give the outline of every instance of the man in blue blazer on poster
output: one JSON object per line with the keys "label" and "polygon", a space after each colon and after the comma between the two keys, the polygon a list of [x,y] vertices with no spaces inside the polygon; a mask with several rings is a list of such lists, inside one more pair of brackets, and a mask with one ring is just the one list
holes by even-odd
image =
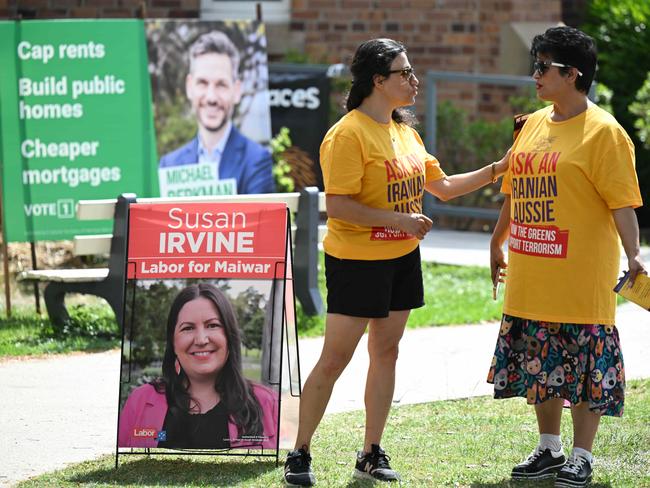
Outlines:
{"label": "man in blue blazer on poster", "polygon": [[186,93],[196,117],[198,128],[197,136],[186,144],[162,157],[159,164],[160,169],[202,163],[212,163],[215,167],[215,179],[221,180],[235,178],[238,194],[269,193],[276,191],[272,171],[272,157],[268,150],[241,134],[232,123],[232,114],[241,97],[241,82],[239,78],[239,52],[230,39],[221,31],[212,31],[199,37],[190,49],[190,70],[186,80]]}

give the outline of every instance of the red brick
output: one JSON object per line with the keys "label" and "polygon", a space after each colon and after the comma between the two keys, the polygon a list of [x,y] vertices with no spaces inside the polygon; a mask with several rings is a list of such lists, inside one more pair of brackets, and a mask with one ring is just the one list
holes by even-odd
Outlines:
{"label": "red brick", "polygon": [[68,10],[69,9],[82,6],[82,0],[50,0],[50,8],[60,8]]}
{"label": "red brick", "polygon": [[408,8],[416,10],[430,10],[437,7],[431,5],[434,3],[430,0],[405,0],[403,8]]}
{"label": "red brick", "polygon": [[84,5],[90,7],[96,6],[99,7],[116,7],[118,6],[116,0],[85,0],[85,1]]}
{"label": "red brick", "polygon": [[[350,13],[340,10],[335,10],[323,11],[319,11],[319,16],[318,20],[312,20],[311,23],[312,26],[316,26],[318,24],[328,24],[328,29],[333,30],[335,24],[340,23],[348,23],[352,21],[358,22],[365,23],[363,19],[360,19],[358,15],[355,14],[351,15]],[[341,40],[345,40],[342,37]]]}
{"label": "red brick", "polygon": [[354,50],[355,49],[356,50],[356,46],[369,39],[369,36],[365,33],[351,33],[345,37],[355,46]]}
{"label": "red brick", "polygon": [[153,19],[158,18],[163,18],[167,17],[168,13],[168,9],[152,8],[147,7],[145,10],[145,18],[149,18]]}
{"label": "red brick", "polygon": [[386,20],[389,21],[412,22],[422,21],[422,13],[418,11],[409,9],[403,9],[403,10],[392,12],[387,16]]}
{"label": "red brick", "polygon": [[199,18],[199,11],[191,9],[171,9],[168,14],[170,18]]}
{"label": "red brick", "polygon": [[330,0],[311,0],[309,4],[308,10],[336,10],[335,6],[332,5],[332,1]]}
{"label": "red brick", "polygon": [[304,19],[318,19],[319,17],[319,12],[315,10],[311,11],[304,11],[296,12],[292,13],[292,19],[297,19],[301,20]]}
{"label": "red brick", "polygon": [[450,54],[451,52],[451,47],[449,46],[434,46],[427,47],[427,51],[431,54],[440,55]]}
{"label": "red brick", "polygon": [[47,8],[48,6],[48,0],[21,0],[19,6],[21,8],[30,8],[34,9]]}
{"label": "red brick", "polygon": [[370,11],[368,17],[369,20],[379,20],[379,21],[388,19],[391,17],[390,16],[387,11],[383,10],[373,10],[375,11]]}
{"label": "red brick", "polygon": [[399,10],[403,9],[404,6],[402,1],[400,0],[379,0],[375,3],[377,3],[377,8],[399,11]]}
{"label": "red brick", "polygon": [[94,7],[75,7],[70,10],[70,16],[77,18],[99,18],[99,9]]}
{"label": "red brick", "polygon": [[342,0],[341,7],[343,9],[371,9],[372,7],[370,0]]}
{"label": "red brick", "polygon": [[137,13],[135,9],[123,8],[106,8],[102,10],[102,18],[133,18],[137,17]]}
{"label": "red brick", "polygon": [[183,9],[192,10],[200,10],[200,0],[181,0],[181,6]]}
{"label": "red brick", "polygon": [[39,10],[38,15],[38,19],[63,19],[69,16],[68,10],[63,8],[59,8],[57,9],[47,9]]}
{"label": "red brick", "polygon": [[152,0],[151,5],[151,6],[155,7],[170,8],[178,8],[182,5],[181,4],[180,0]]}

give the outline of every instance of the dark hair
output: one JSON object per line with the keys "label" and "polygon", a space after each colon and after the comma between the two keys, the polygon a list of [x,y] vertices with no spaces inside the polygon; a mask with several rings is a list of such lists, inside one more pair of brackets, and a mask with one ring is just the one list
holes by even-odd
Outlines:
{"label": "dark hair", "polygon": [[194,59],[200,56],[211,53],[227,55],[230,58],[233,70],[233,79],[237,79],[239,69],[240,55],[238,50],[228,36],[224,33],[220,31],[211,31],[200,36],[191,46],[189,50],[190,72],[192,72]]}
{"label": "dark hair", "polygon": [[168,316],[166,334],[166,347],[162,366],[163,378],[155,386],[158,391],[165,392],[170,413],[182,422],[183,414],[188,412],[193,401],[187,390],[189,380],[182,368],[178,375],[175,370],[176,355],[174,349],[174,334],[179,313],[185,304],[200,297],[206,298],[212,302],[219,312],[228,343],[228,358],[215,383],[215,390],[219,393],[227,414],[233,417],[240,436],[258,436],[263,434],[262,411],[258,401],[253,392],[253,386],[243,375],[241,357],[241,337],[235,314],[228,298],[216,286],[209,284],[195,284],[182,289],[172,303]]}
{"label": "dark hair", "polygon": [[[370,96],[374,87],[374,76],[378,74],[384,76],[389,76],[392,62],[400,53],[407,53],[404,45],[391,39],[380,38],[366,41],[359,46],[354,55],[350,68],[353,78],[351,88],[347,96],[345,104],[348,111],[358,108],[366,97]],[[405,123],[409,125],[414,125],[416,120],[413,114],[405,108],[398,108],[392,111],[392,119],[399,123]]]}
{"label": "dark hair", "polygon": [[[535,58],[540,54],[550,56],[553,61],[574,67],[580,71],[583,75],[576,78],[575,87],[580,92],[587,93],[594,78],[597,64],[597,52],[595,42],[591,37],[579,30],[571,27],[563,26],[550,28],[543,34],[534,36],[530,53]],[[569,68],[559,68],[562,73],[567,73]]]}

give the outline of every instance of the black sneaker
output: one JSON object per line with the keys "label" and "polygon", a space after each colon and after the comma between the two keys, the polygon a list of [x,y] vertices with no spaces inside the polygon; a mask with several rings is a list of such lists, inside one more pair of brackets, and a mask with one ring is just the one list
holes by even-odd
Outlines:
{"label": "black sneaker", "polygon": [[287,455],[284,471],[284,478],[286,483],[290,486],[313,486],[316,482],[315,477],[311,468],[311,455],[303,448],[291,451]]}
{"label": "black sneaker", "polygon": [[511,476],[512,480],[538,480],[552,477],[565,465],[566,459],[562,450],[558,451],[552,451],[548,448],[543,450],[538,446],[527,458],[527,459],[513,468]]}
{"label": "black sneaker", "polygon": [[388,482],[401,480],[399,474],[389,466],[390,457],[386,455],[379,445],[372,444],[370,453],[365,453],[360,450],[357,454],[357,459],[354,474],[356,478],[384,481]]}
{"label": "black sneaker", "polygon": [[584,487],[591,481],[592,475],[592,466],[590,461],[581,456],[577,456],[572,453],[567,462],[559,472],[555,481],[555,487],[567,487],[571,488],[576,487]]}

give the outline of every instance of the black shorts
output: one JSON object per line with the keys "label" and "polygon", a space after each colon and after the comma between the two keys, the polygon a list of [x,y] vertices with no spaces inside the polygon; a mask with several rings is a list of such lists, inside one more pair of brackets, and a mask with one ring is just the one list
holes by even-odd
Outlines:
{"label": "black shorts", "polygon": [[418,308],[424,305],[420,252],[419,247],[407,255],[387,260],[359,260],[341,259],[325,254],[325,272],[327,288],[327,312],[359,317],[378,318],[388,317],[389,311],[400,311]]}

